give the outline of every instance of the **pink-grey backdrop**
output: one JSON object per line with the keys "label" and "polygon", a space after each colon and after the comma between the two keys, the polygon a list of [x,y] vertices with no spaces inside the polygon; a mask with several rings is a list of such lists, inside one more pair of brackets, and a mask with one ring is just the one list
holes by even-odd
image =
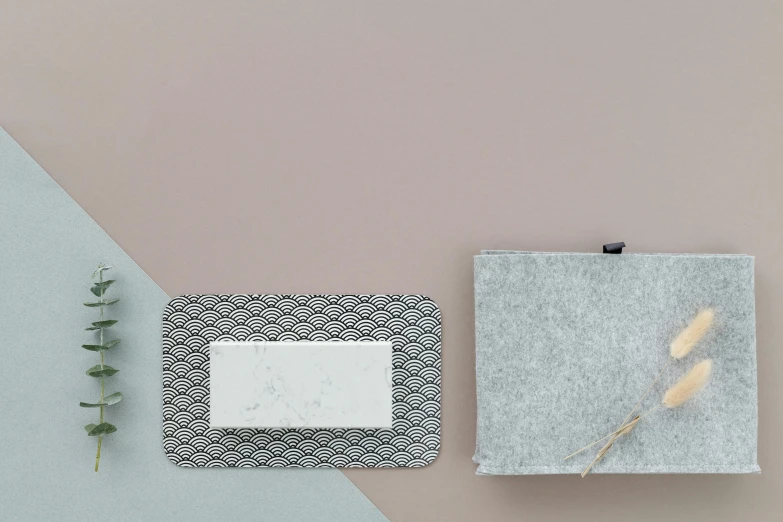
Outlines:
{"label": "pink-grey backdrop", "polygon": [[[440,459],[423,470],[353,470],[345,473],[392,520],[556,520],[579,516],[584,520],[659,519],[770,520],[781,507],[783,410],[781,404],[783,249],[781,239],[783,180],[783,11],[778,1],[512,1],[282,2],[262,1],[0,2],[0,122],[169,295],[191,292],[427,293],[443,311],[443,438]],[[634,251],[742,252],[756,255],[760,423],[759,450],[760,476],[632,476],[486,478],[474,476],[475,396],[473,366],[472,255],[482,248],[597,251],[602,243],[624,239]]]}

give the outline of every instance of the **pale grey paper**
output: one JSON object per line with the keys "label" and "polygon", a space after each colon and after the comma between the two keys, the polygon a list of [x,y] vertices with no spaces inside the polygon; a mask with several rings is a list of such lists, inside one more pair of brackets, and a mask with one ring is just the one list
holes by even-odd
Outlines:
{"label": "pale grey paper", "polygon": [[[284,520],[382,521],[386,519],[340,471],[332,469],[185,469],[168,462],[162,447],[161,314],[169,298],[140,267],[0,128],[0,331],[3,335],[0,381],[0,520],[19,521]],[[118,280],[112,288],[122,300],[110,311],[121,320],[114,329],[123,342],[108,355],[110,364],[122,370],[106,382],[110,390],[121,390],[126,398],[106,414],[120,429],[104,440],[99,474],[93,472],[96,439],[86,436],[82,426],[94,421],[98,412],[78,407],[79,401],[97,398],[98,384],[83,373],[95,363],[96,354],[79,348],[91,338],[83,328],[95,319],[95,311],[80,304],[92,298],[89,289],[90,275],[99,261],[109,262],[117,267],[109,274]],[[117,212],[134,212],[123,207],[122,197],[108,189],[106,197],[117,199]]]}
{"label": "pale grey paper", "polygon": [[666,362],[671,339],[704,307],[716,308],[715,325],[691,355],[673,365],[645,403],[645,410],[659,402],[665,389],[702,358],[714,359],[713,378],[702,392],[680,409],[659,411],[644,419],[630,435],[619,440],[593,473],[751,473],[760,471],[757,461],[757,395],[753,257],[740,255],[586,254],[485,251],[474,259],[475,279],[476,360],[478,408],[476,455],[479,474],[552,474],[581,472],[591,461],[600,445],[565,463],[561,458],[616,428]]}

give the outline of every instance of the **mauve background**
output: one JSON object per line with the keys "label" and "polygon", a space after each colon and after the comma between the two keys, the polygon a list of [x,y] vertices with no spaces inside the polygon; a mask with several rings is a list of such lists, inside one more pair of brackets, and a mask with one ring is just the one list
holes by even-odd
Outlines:
{"label": "mauve background", "polygon": [[[783,505],[782,407],[783,249],[781,239],[783,180],[783,9],[774,1],[401,1],[389,2],[152,1],[0,2],[0,122],[169,295],[204,292],[423,293],[438,301],[443,313],[443,440],[439,460],[423,470],[350,470],[345,473],[392,520],[598,520],[634,518],[641,520],[772,520]],[[743,252],[756,256],[760,423],[759,454],[762,476],[711,476],[476,477],[471,459],[475,432],[472,257],[480,248],[598,251],[602,243],[625,240],[633,251]]]}

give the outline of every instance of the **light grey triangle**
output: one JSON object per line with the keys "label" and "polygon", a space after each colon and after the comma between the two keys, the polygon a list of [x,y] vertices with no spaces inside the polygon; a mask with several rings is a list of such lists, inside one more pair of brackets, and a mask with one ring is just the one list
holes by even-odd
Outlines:
{"label": "light grey triangle", "polygon": [[[387,519],[339,470],[245,469],[185,469],[168,462],[162,447],[161,314],[169,298],[45,171],[0,127],[0,331],[3,335],[0,364],[0,459],[4,520],[33,520],[309,520],[371,521]],[[113,328],[123,342],[106,356],[109,363],[122,371],[107,381],[107,392],[122,391],[125,401],[107,410],[107,420],[119,428],[104,440],[99,474],[93,472],[97,439],[86,436],[82,426],[96,421],[97,410],[78,407],[79,402],[98,398],[97,383],[83,372],[96,363],[97,355],[79,347],[91,340],[84,328],[95,319],[95,310],[81,305],[90,299],[90,275],[100,261],[113,265],[111,277],[117,281],[111,290],[122,300],[110,311],[120,322]],[[115,198],[121,212],[121,198]]]}

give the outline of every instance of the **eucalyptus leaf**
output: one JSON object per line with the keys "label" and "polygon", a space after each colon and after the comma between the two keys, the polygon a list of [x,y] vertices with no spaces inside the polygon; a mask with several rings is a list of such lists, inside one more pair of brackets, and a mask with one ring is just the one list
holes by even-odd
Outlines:
{"label": "eucalyptus leaf", "polygon": [[112,433],[117,431],[117,428],[113,425],[104,421],[103,423],[96,425],[92,430],[88,432],[88,435],[93,436],[107,434]]}
{"label": "eucalyptus leaf", "polygon": [[95,296],[102,297],[108,287],[112,285],[116,280],[106,280],[108,281],[94,282],[90,290]]}
{"label": "eucalyptus leaf", "polygon": [[103,351],[108,350],[120,343],[120,339],[116,339],[111,341],[107,342],[102,345],[98,345],[90,344],[82,345],[82,349],[83,348],[90,351],[99,352]]}
{"label": "eucalyptus leaf", "polygon": [[104,321],[100,321],[92,322],[92,328],[95,329],[108,328],[117,323],[119,321],[117,320],[102,320]]}
{"label": "eucalyptus leaf", "polygon": [[87,408],[104,407],[113,405],[118,403],[122,400],[123,396],[120,392],[116,392],[108,396],[104,397],[103,402],[93,403],[80,402],[79,405],[82,407]]}
{"label": "eucalyptus leaf", "polygon": [[115,404],[119,402],[123,399],[122,393],[118,392],[116,392],[106,397],[105,396],[104,401],[107,405],[111,405]]}
{"label": "eucalyptus leaf", "polygon": [[96,426],[96,424],[94,424],[90,423],[90,424],[84,426],[85,431],[89,432],[88,433],[92,431]]}
{"label": "eucalyptus leaf", "polygon": [[93,274],[93,278],[94,277],[98,275],[102,272],[113,268],[113,266],[109,265],[103,265],[101,264]]}
{"label": "eucalyptus leaf", "polygon": [[107,300],[103,302],[95,302],[83,303],[85,306],[90,307],[99,307],[112,305],[121,300],[118,298],[116,299]]}
{"label": "eucalyptus leaf", "polygon": [[92,377],[99,377],[112,376],[120,371],[104,364],[101,369],[101,365],[96,365],[87,370],[86,374]]}

